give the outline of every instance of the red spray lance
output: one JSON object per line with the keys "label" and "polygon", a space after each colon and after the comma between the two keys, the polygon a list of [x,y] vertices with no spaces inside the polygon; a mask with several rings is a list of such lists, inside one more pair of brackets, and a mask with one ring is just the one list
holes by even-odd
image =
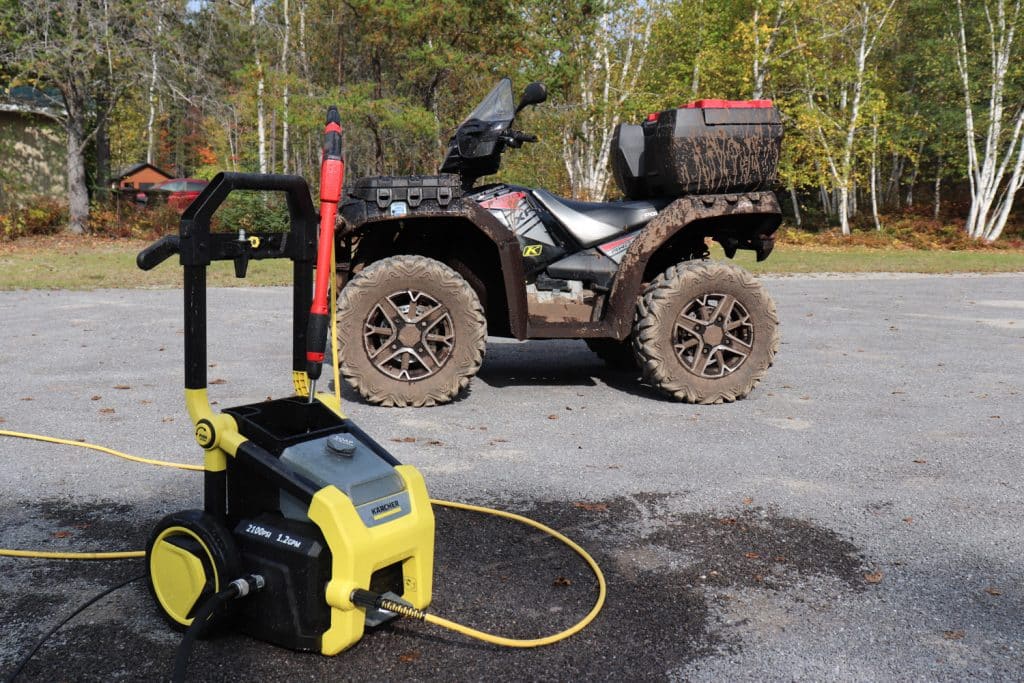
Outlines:
{"label": "red spray lance", "polygon": [[333,105],[328,109],[325,128],[320,180],[320,222],[314,295],[308,322],[306,342],[307,375],[310,380],[309,403],[314,401],[316,383],[321,373],[325,352],[327,333],[330,322],[328,295],[330,278],[335,276],[331,268],[331,251],[333,247],[335,222],[344,178],[344,163],[342,151],[342,130],[338,109]]}

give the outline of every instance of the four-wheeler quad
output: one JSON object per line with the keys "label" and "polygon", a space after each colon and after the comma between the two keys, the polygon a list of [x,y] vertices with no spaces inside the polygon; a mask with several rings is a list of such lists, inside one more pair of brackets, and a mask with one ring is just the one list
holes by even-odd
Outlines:
{"label": "four-wheeler quad", "polygon": [[512,128],[516,116],[524,107],[544,102],[547,89],[540,83],[529,84],[516,106],[510,79],[502,79],[457,128],[438,176],[365,177],[346,188],[338,239],[339,271],[347,282],[337,302],[342,374],[369,402],[392,406],[425,406],[449,401],[465,388],[482,363],[486,335],[527,339],[581,339],[609,365],[639,369],[645,381],[677,399],[697,403],[714,403],[746,397],[770,366],[779,343],[775,304],[748,272],[730,263],[708,261],[707,237],[719,242],[730,259],[738,249],[754,250],[759,261],[770,254],[782,213],[772,191],[783,134],[778,112],[769,101],[704,100],[649,116],[641,125],[619,124],[613,140],[612,171],[627,200],[592,204],[558,197],[545,190],[495,183],[477,186],[475,181],[498,171],[503,151],[537,139]]}

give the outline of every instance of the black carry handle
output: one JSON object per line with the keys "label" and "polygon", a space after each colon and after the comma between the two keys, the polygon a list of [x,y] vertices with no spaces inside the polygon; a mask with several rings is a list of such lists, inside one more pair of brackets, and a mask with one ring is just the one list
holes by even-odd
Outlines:
{"label": "black carry handle", "polygon": [[180,253],[180,238],[176,235],[170,235],[160,239],[148,246],[138,253],[136,260],[137,266],[142,270],[147,271],[152,269],[167,259],[175,254]]}

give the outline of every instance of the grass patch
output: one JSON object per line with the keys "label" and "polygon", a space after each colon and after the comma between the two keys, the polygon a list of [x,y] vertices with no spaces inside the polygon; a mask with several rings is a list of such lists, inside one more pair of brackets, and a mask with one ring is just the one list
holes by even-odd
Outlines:
{"label": "grass patch", "polygon": [[[959,251],[912,249],[878,249],[860,246],[842,247],[798,246],[783,244],[777,246],[767,260],[757,263],[753,251],[738,251],[734,260],[739,265],[755,273],[789,274],[835,272],[851,273],[856,272],[942,273],[974,272],[985,273],[1024,271],[1024,250],[993,250]],[[724,254],[716,243],[711,250],[712,259],[725,259]]]}
{"label": "grass patch", "polygon": [[[29,289],[59,289],[82,290],[110,288],[180,288],[182,284],[182,269],[176,256],[148,272],[138,269],[135,262],[136,255],[149,241],[83,237],[55,236],[20,240],[0,247],[0,290]],[[275,259],[263,261],[250,261],[246,279],[234,278],[233,262],[214,262],[208,269],[207,285],[217,287],[290,285],[292,281],[291,261]]]}
{"label": "grass patch", "polygon": [[[182,271],[176,258],[172,258],[151,271],[143,272],[135,266],[135,255],[149,242],[140,240],[55,235],[26,238],[0,244],[0,290],[31,289],[180,288]],[[833,272],[910,272],[914,273],[999,272],[1024,272],[1024,249],[995,249],[954,251],[937,249],[879,248],[860,246],[812,245],[781,243],[766,261],[757,264],[753,252],[739,251],[734,261],[753,272],[780,274]],[[217,287],[291,285],[292,273],[290,261],[276,260],[251,261],[246,279],[235,279],[232,262],[215,262],[208,270],[208,285]],[[717,244],[712,246],[712,259],[726,259]]]}

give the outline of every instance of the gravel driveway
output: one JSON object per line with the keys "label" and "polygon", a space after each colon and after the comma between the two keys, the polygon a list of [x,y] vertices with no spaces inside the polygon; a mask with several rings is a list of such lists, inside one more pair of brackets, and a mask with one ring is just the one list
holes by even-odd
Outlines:
{"label": "gravel driveway", "polygon": [[[779,307],[783,341],[775,366],[748,399],[728,406],[693,406],[669,402],[628,373],[609,371],[580,341],[490,342],[484,367],[465,398],[445,407],[397,410],[367,406],[346,390],[346,411],[363,428],[425,474],[432,496],[522,511],[560,529],[591,550],[609,578],[608,605],[593,626],[566,642],[534,651],[504,651],[418,624],[402,623],[369,634],[354,649],[333,658],[293,653],[232,635],[199,644],[189,672],[201,680],[573,680],[905,680],[1024,679],[1024,492],[1024,275],[992,276],[868,276],[764,278]],[[88,292],[0,292],[0,428],[82,439],[141,455],[201,463],[182,402],[181,305],[178,291],[107,291]],[[201,506],[201,486],[195,474],[133,464],[83,450],[3,438],[0,442],[0,547],[86,550],[140,548],[154,522],[165,512]],[[439,510],[434,612],[486,629],[524,638],[549,633],[575,622],[593,601],[593,580],[571,553],[535,534],[498,520]],[[167,677],[179,637],[159,620],[141,581],[98,602],[52,636],[24,670],[24,680],[128,680]],[[208,300],[220,326],[211,334],[211,395],[222,407],[289,393],[289,289],[212,289]],[[142,571],[141,561],[90,563],[0,559],[0,672],[10,671],[42,634],[89,597]]]}

